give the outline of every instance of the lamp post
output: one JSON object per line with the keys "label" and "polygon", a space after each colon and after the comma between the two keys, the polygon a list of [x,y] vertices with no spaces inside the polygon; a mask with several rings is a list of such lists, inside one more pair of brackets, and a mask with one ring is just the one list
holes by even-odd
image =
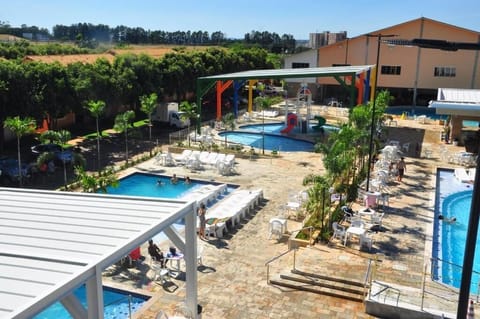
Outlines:
{"label": "lamp post", "polygon": [[375,80],[373,90],[373,96],[372,109],[371,122],[369,143],[368,170],[367,174],[366,191],[369,192],[370,180],[370,176],[372,160],[373,146],[373,138],[375,131],[375,116],[377,91],[378,75],[379,64],[380,54],[380,49],[381,39],[385,37],[393,37],[397,35],[389,34],[385,35],[381,34],[367,34],[366,37],[372,37],[377,38],[377,52],[376,57],[375,76]]}

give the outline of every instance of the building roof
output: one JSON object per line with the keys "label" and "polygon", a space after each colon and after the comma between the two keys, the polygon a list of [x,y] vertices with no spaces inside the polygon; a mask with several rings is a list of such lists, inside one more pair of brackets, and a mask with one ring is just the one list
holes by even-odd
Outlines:
{"label": "building roof", "polygon": [[469,116],[480,117],[480,90],[468,89],[443,88],[439,88],[437,94],[437,100],[429,102],[429,108],[435,108],[437,114]]}
{"label": "building roof", "polygon": [[0,188],[0,318],[30,318],[48,306],[64,297],[106,268],[119,260],[131,251],[178,220],[193,212],[193,203],[179,200],[170,200],[138,197],[112,196],[106,195],[18,189]]}
{"label": "building roof", "polygon": [[240,72],[223,74],[198,78],[197,80],[202,81],[234,80],[261,79],[284,78],[318,77],[329,76],[349,76],[359,74],[367,71],[373,68],[373,65],[362,65],[358,66],[344,66],[326,67],[304,68],[274,69],[244,71]]}

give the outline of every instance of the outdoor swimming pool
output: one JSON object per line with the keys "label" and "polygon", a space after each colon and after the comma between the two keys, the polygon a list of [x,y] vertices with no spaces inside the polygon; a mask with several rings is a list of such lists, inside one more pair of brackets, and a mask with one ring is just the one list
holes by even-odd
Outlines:
{"label": "outdoor swimming pool", "polygon": [[[452,170],[439,169],[437,173],[437,191],[435,205],[434,236],[432,257],[442,261],[434,265],[432,272],[435,279],[443,283],[459,288],[461,283],[461,277],[465,246],[469,217],[470,208],[473,194],[473,186],[468,183],[462,183],[455,178]],[[480,254],[475,254],[474,264],[470,289],[471,293],[478,294],[480,278]],[[455,217],[458,220],[454,223],[441,222],[438,218],[439,214],[449,218]],[[480,247],[480,241],[477,236],[477,247]]]}
{"label": "outdoor swimming pool", "polygon": [[[263,125],[261,124],[253,124],[243,125],[238,128],[243,131],[262,132],[262,128],[266,133],[278,134],[281,134],[280,131],[285,128],[285,124],[283,122],[279,123],[267,123]],[[338,130],[338,127],[333,126],[325,124],[325,125],[321,126],[327,131],[333,131]],[[300,129],[298,126],[294,128],[292,132],[300,134]],[[310,131],[312,131],[313,130],[313,126],[315,126],[316,121],[314,121],[310,123]]]}
{"label": "outdoor swimming pool", "polygon": [[[431,109],[426,107],[418,106],[415,109],[415,115],[412,111],[412,106],[393,106],[388,108],[385,112],[387,114],[397,115],[401,115],[405,112],[408,117],[419,116],[424,115],[431,119],[436,120],[442,119],[445,120],[448,118],[448,115],[442,115],[436,114],[435,109]],[[462,127],[479,127],[480,122],[473,120],[462,120]]]}
{"label": "outdoor swimming pool", "polygon": [[[291,152],[302,151],[306,151],[310,152],[314,150],[314,143],[307,141],[281,135],[280,131],[285,128],[285,123],[267,123],[265,124],[256,124],[244,125],[239,127],[240,131],[231,131],[218,133],[221,137],[226,137],[228,141],[236,143],[261,149]],[[326,131],[339,129],[332,126],[324,125]],[[298,133],[299,128],[297,127],[291,132]]]}
{"label": "outdoor swimming pool", "polygon": [[226,137],[228,141],[261,149],[270,150],[287,151],[285,152],[305,151],[310,152],[314,150],[314,143],[302,140],[282,136],[268,133],[242,132],[237,131],[233,132],[225,132],[219,133],[222,137]]}
{"label": "outdoor swimming pool", "polygon": [[[103,288],[104,308],[104,319],[125,319],[130,318],[130,312],[133,313],[139,309],[148,299],[148,297],[129,293],[122,291],[106,287]],[[59,301],[34,317],[34,319],[67,319],[72,318],[68,312]],[[81,286],[74,293],[84,306],[86,305],[86,295],[85,286]]]}

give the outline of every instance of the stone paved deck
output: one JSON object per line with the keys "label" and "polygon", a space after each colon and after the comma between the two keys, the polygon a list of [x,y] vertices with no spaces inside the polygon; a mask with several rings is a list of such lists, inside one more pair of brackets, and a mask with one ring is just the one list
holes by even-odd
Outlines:
{"label": "stone paved deck", "polygon": [[[165,168],[156,166],[152,160],[136,167],[142,171],[151,171],[238,184],[243,187],[264,189],[265,200],[257,211],[224,238],[205,243],[204,266],[199,266],[198,279],[198,300],[203,308],[202,318],[374,318],[365,312],[364,304],[306,292],[294,291],[267,285],[265,261],[287,250],[287,240],[277,241],[268,239],[268,220],[279,213],[279,207],[287,201],[288,195],[303,189],[302,178],[309,173],[322,174],[321,155],[309,153],[282,153],[277,159],[261,158],[255,160],[237,159],[237,174],[233,176],[220,176],[211,170],[192,172],[180,167]],[[390,133],[397,140],[432,144],[434,151],[433,158],[428,159],[415,157],[414,150],[406,157],[407,167],[406,175],[402,183],[391,182],[392,196],[390,200],[390,206],[384,219],[383,230],[374,235],[375,240],[372,252],[360,252],[355,244],[344,248],[339,242],[328,245],[320,244],[298,251],[296,268],[348,278],[362,278],[369,259],[378,259],[374,279],[414,288],[421,288],[425,263],[430,255],[431,226],[433,213],[434,186],[433,179],[436,166],[450,166],[439,161],[437,139],[439,129],[433,124],[421,126],[413,121],[398,120],[398,127],[392,127]],[[171,315],[185,297],[184,276],[171,281],[175,284],[160,285],[151,282],[142,272],[136,280],[114,279],[105,276],[105,283],[136,289],[152,294],[152,298],[142,310],[135,314],[135,318],[152,319],[161,308]],[[292,268],[293,255],[289,254],[272,263],[271,275],[275,276]],[[428,306],[447,313],[457,311],[440,299],[429,298]],[[300,228],[300,224],[289,221],[288,229]],[[418,296],[412,293],[412,302],[418,303]],[[451,151],[461,150],[450,145]],[[416,132],[411,135],[404,132]]]}

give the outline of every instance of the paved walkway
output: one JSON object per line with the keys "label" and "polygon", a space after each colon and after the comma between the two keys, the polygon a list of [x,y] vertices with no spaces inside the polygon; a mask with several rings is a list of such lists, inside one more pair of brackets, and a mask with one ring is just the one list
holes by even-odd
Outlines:
{"label": "paved walkway", "polygon": [[[203,318],[374,318],[365,313],[364,304],[337,298],[279,288],[267,284],[265,262],[288,249],[287,240],[276,241],[268,239],[268,220],[279,214],[280,206],[286,203],[289,195],[304,189],[301,182],[308,173],[320,174],[324,173],[320,154],[308,153],[283,153],[277,158],[237,159],[237,175],[224,177],[211,170],[191,172],[181,167],[166,168],[157,166],[153,160],[139,165],[137,169],[181,176],[187,175],[191,177],[238,184],[245,188],[263,188],[265,200],[255,213],[224,238],[203,242],[205,246],[203,265],[198,268],[198,299],[203,308]],[[387,211],[382,230],[374,235],[374,244],[371,252],[360,252],[355,244],[345,247],[336,241],[330,245],[320,244],[299,250],[295,267],[306,271],[329,274],[334,276],[362,280],[369,260],[377,258],[375,279],[408,287],[421,288],[425,262],[429,260],[434,193],[434,175],[437,165],[448,166],[438,160],[438,147],[435,143],[436,126],[429,133],[417,134],[420,142],[431,143],[434,149],[434,157],[429,159],[413,157],[414,151],[406,158],[407,166],[406,175],[402,183],[391,183],[390,207]],[[135,317],[145,319],[154,318],[160,309],[172,315],[185,296],[185,277],[181,276],[164,285],[149,280],[143,273],[139,273],[135,280],[128,280],[123,276],[105,277],[105,282],[150,294],[154,296]],[[272,262],[271,275],[276,276],[293,268],[293,253]],[[402,132],[402,125],[417,124],[399,120],[399,127],[392,128],[390,134],[395,134],[396,139],[417,143]],[[444,302],[440,299],[429,299],[429,306],[442,310]],[[292,230],[302,226],[290,220],[287,228]],[[446,308],[445,312],[456,312]],[[420,128],[413,128],[417,133]]]}

